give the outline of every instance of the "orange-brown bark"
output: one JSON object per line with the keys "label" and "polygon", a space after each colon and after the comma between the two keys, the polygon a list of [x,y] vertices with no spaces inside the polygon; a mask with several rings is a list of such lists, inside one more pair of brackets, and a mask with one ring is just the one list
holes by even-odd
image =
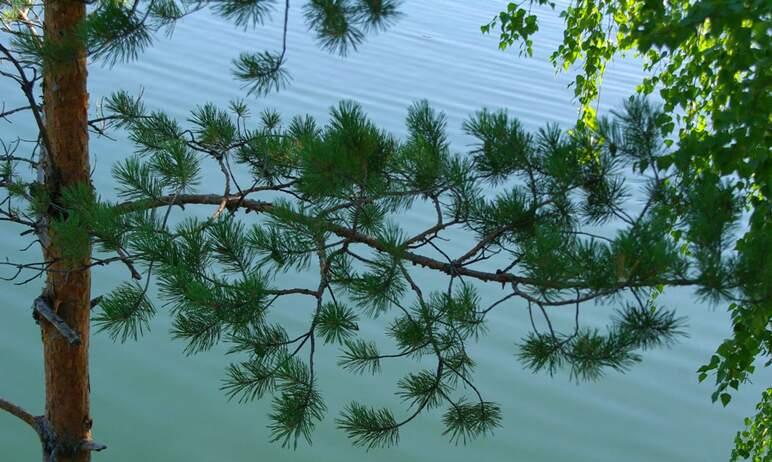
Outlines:
{"label": "orange-brown bark", "polygon": [[[80,345],[71,345],[49,322],[41,321],[44,349],[46,397],[46,417],[56,435],[56,460],[60,462],[85,462],[90,460],[90,452],[80,448],[81,442],[90,438],[92,424],[89,412],[89,371],[88,366],[90,290],[90,271],[82,269],[89,263],[91,257],[85,256],[79,261],[57,261],[49,272],[44,296],[48,299],[52,309],[80,336]],[[89,184],[89,168],[87,118],[88,103],[86,47],[77,41],[76,29],[85,19],[86,2],[79,0],[46,0],[44,4],[45,12],[45,37],[52,43],[66,44],[68,49],[64,59],[44,63],[44,100],[45,122],[49,145],[46,178],[47,187],[54,205],[58,202],[62,189],[80,183]],[[49,243],[45,251],[47,261],[59,260],[63,251],[54,244]],[[55,205],[51,207],[51,215],[60,213]]]}

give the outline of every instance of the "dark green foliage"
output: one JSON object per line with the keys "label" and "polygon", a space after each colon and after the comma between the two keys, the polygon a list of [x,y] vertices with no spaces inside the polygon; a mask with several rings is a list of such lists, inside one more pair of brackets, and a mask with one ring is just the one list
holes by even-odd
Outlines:
{"label": "dark green foliage", "polygon": [[351,298],[371,316],[375,316],[388,310],[394,300],[399,300],[405,292],[407,288],[398,263],[392,258],[382,257],[368,264],[368,272],[353,276],[347,286]]}
{"label": "dark green foliage", "polygon": [[397,20],[401,15],[399,8],[401,5],[401,0],[357,0],[354,9],[354,13],[356,21],[362,24],[363,30],[367,31],[372,29],[377,30],[385,30]]}
{"label": "dark green foliage", "polygon": [[528,275],[539,280],[552,281],[561,281],[572,275],[573,269],[570,250],[575,246],[574,239],[565,235],[559,227],[545,226],[535,230],[534,234],[521,241],[525,244],[522,253],[522,266]]}
{"label": "dark green foliage", "polygon": [[528,368],[534,371],[545,371],[552,375],[565,366],[569,367],[572,378],[577,381],[596,380],[603,376],[604,370],[608,368],[624,372],[642,359],[635,351],[670,345],[683,335],[684,319],[676,317],[673,311],[659,309],[654,306],[629,305],[617,311],[614,322],[604,335],[595,329],[583,329],[578,326],[572,334],[557,333],[551,330],[547,332],[532,332],[519,347],[518,356]]}
{"label": "dark green foliage", "polygon": [[552,376],[562,367],[565,356],[563,350],[563,346],[565,339],[546,333],[541,333],[531,332],[519,347],[518,356],[524,362],[525,366],[535,372],[546,370]]}
{"label": "dark green foliage", "polygon": [[118,127],[122,127],[131,122],[135,122],[146,115],[146,109],[140,98],[133,97],[128,93],[124,91],[117,91],[106,98],[104,103],[105,109],[115,117],[119,122]]}
{"label": "dark green foliage", "polygon": [[[171,145],[176,145],[182,142],[182,131],[177,122],[163,113],[158,112],[154,112],[147,115],[133,119],[129,129],[130,139],[136,144],[136,150],[138,154],[151,154],[162,152]],[[120,116],[125,117],[130,117],[131,113],[121,113]]]}
{"label": "dark green foliage", "polygon": [[519,358],[525,362],[526,366],[534,371],[546,370],[552,374],[564,364],[569,366],[571,377],[577,381],[598,380],[604,373],[605,369],[612,369],[623,372],[640,360],[640,356],[632,352],[633,344],[622,334],[613,330],[603,335],[598,330],[582,329],[571,335],[539,334],[531,334],[521,346],[518,354]]}
{"label": "dark green foliage", "polygon": [[251,272],[233,281],[229,281],[217,278],[210,274],[201,274],[191,278],[188,269],[181,265],[162,265],[159,271],[163,291],[174,303],[173,309],[175,314],[172,332],[174,336],[188,341],[186,352],[193,353],[208,350],[217,343],[225,332],[239,332],[254,326],[258,326],[263,323],[266,298],[265,282],[260,274]]}
{"label": "dark green foliage", "polygon": [[336,191],[351,187],[358,187],[368,189],[378,187],[383,178],[383,172],[389,157],[393,156],[396,148],[394,141],[384,133],[377,129],[373,123],[367,119],[360,106],[352,102],[344,101],[331,110],[331,122],[320,138],[313,139],[302,146],[300,153],[303,165],[303,172],[301,190],[307,194],[318,196],[334,196]]}
{"label": "dark green foliage", "polygon": [[444,434],[449,436],[451,440],[456,443],[465,443],[470,440],[492,433],[494,429],[500,426],[501,418],[501,412],[499,406],[492,402],[482,402],[476,403],[460,402],[448,409],[443,417],[443,421],[446,428]]}
{"label": "dark green foliage", "polygon": [[741,211],[740,199],[733,190],[732,185],[725,183],[720,183],[718,177],[708,175],[697,178],[690,192],[691,196],[689,200],[688,217],[690,232],[689,240],[694,243],[698,250],[703,250],[713,253],[719,251],[724,247],[723,242],[734,229]]}
{"label": "dark green foliage", "polygon": [[91,245],[91,237],[89,233],[89,223],[95,223],[99,226],[95,219],[102,218],[101,223],[105,223],[104,218],[111,219],[114,213],[100,214],[95,205],[95,199],[91,190],[84,185],[76,185],[62,192],[64,206],[68,213],[59,214],[49,225],[53,233],[52,239],[62,250],[62,258],[69,264],[75,264],[90,253]]}
{"label": "dark green foliage", "polygon": [[153,200],[163,196],[163,184],[160,179],[153,175],[151,164],[141,161],[139,157],[130,157],[120,163],[116,164],[113,168],[113,175],[119,185],[118,193],[123,197],[129,200]]}
{"label": "dark green foliage", "polygon": [[129,225],[129,217],[117,210],[109,204],[97,199],[91,189],[81,184],[62,190],[61,205],[65,208],[66,214],[52,222],[52,226],[56,229],[62,246],[73,257],[85,255],[89,244],[96,244],[99,251],[106,252],[117,252],[122,251],[126,243],[125,227]]}
{"label": "dark green foliage", "polygon": [[[251,275],[257,275],[251,270],[255,255],[254,251],[245,238],[245,228],[243,224],[231,218],[226,218],[211,223],[206,230],[210,244],[209,249],[212,253],[215,260],[227,272],[239,274],[246,280],[252,279]],[[260,277],[255,277],[254,282],[259,285]]]}
{"label": "dark green foliage", "polygon": [[313,248],[313,241],[308,236],[290,229],[284,229],[278,224],[268,224],[264,226],[254,226],[247,238],[249,244],[258,254],[264,256],[262,261],[266,262],[271,261],[277,271],[302,270],[308,268],[311,258],[310,252]]}
{"label": "dark green foliage", "polygon": [[349,437],[354,445],[370,449],[387,446],[395,446],[399,440],[399,426],[389,409],[371,409],[356,403],[351,403],[343,412],[341,417],[337,419],[338,428],[342,429]]}
{"label": "dark green foliage", "polygon": [[461,284],[451,296],[444,294],[440,295],[438,300],[439,310],[448,321],[453,325],[459,336],[466,338],[472,338],[477,339],[481,334],[485,332],[484,315],[480,313],[479,308],[481,304],[479,297],[473,286],[465,284]]}
{"label": "dark green foliage", "polygon": [[222,387],[229,399],[238,398],[239,402],[246,402],[262,398],[266,392],[272,392],[275,388],[275,368],[273,364],[265,364],[264,360],[256,359],[238,364],[231,364],[227,371],[227,376]]}
{"label": "dark green foliage", "polygon": [[213,10],[221,16],[231,21],[236,25],[246,28],[255,26],[263,23],[266,17],[273,11],[275,4],[275,0],[220,0],[215,2],[211,2]]}
{"label": "dark green foliage", "polygon": [[[666,234],[668,228],[666,224],[654,218],[650,220],[640,221],[628,231],[621,232],[611,245],[612,260],[615,267],[617,277],[644,282],[653,281],[659,278],[671,276],[677,277],[686,274],[687,263],[680,253],[675,244]],[[663,267],[667,269],[663,273]]]}
{"label": "dark green foliage", "polygon": [[351,50],[355,50],[365,37],[359,26],[361,10],[357,11],[352,2],[348,0],[309,0],[304,9],[304,15],[310,30],[314,31],[322,47],[344,56]]}
{"label": "dark green foliage", "polygon": [[152,35],[139,12],[127,6],[125,2],[118,0],[101,0],[98,7],[89,15],[85,27],[86,42],[91,55],[106,62],[111,65],[121,62],[135,60],[143,50],[152,44]]}
{"label": "dark green foliage", "polygon": [[449,158],[449,144],[445,132],[447,123],[444,115],[433,110],[427,101],[421,101],[410,106],[406,122],[409,133],[409,137],[401,150],[401,155],[397,161],[403,164],[398,167],[407,177],[413,177],[414,187],[420,191],[429,191],[437,188],[439,183],[446,180],[445,175]]}
{"label": "dark green foliage", "polygon": [[181,4],[176,0],[156,0],[149,5],[148,10],[148,19],[150,23],[159,28],[164,28],[168,26],[167,33],[171,34],[174,25],[176,21],[183,18],[187,13]]}
{"label": "dark green foliage", "polygon": [[327,303],[322,306],[317,317],[317,328],[320,335],[326,343],[340,343],[354,335],[358,329],[357,322],[357,317],[351,309],[343,305],[336,303]]}
{"label": "dark green foliage", "polygon": [[431,342],[431,336],[428,328],[425,322],[404,316],[399,318],[390,325],[389,330],[389,334],[394,340],[401,351],[410,352],[418,355],[428,349]]}
{"label": "dark green foliage", "polygon": [[591,160],[586,163],[581,170],[581,175],[579,179],[584,196],[584,200],[579,206],[586,223],[593,224],[603,224],[613,219],[620,210],[624,210],[624,206],[629,196],[625,181],[619,174],[618,167],[620,163],[617,159],[604,151],[598,152],[598,146],[588,145],[574,138],[574,142],[579,143],[586,152],[585,156]]}
{"label": "dark green foliage", "polygon": [[425,407],[429,409],[437,407],[444,403],[444,399],[443,394],[447,396],[451,391],[449,386],[438,379],[435,372],[424,370],[417,373],[412,373],[401,379],[398,383],[400,390],[397,394],[404,401],[408,403],[410,407],[420,408]]}
{"label": "dark green foliage", "polygon": [[292,360],[292,356],[287,353],[287,346],[290,342],[285,331],[279,326],[265,324],[255,326],[249,329],[243,329],[232,334],[229,340],[233,345],[228,353],[248,353],[250,360],[230,365],[222,388],[230,399],[238,398],[241,403],[262,398],[266,392],[274,392],[281,368],[285,363]]}
{"label": "dark green foliage", "polygon": [[149,323],[156,311],[142,287],[135,283],[124,283],[100,301],[99,306],[99,312],[92,318],[98,331],[106,331],[113,340],[124,342],[130,339],[135,341],[151,328]]}
{"label": "dark green foliage", "polygon": [[593,329],[583,329],[578,331],[568,343],[568,351],[567,355],[571,361],[571,376],[576,380],[596,380],[601,377],[606,369],[612,369],[622,372],[626,371],[633,365],[641,360],[640,356],[632,351],[633,344],[623,335],[616,331],[610,331],[604,335]]}
{"label": "dark green foliage", "polygon": [[324,416],[326,412],[326,406],[321,396],[315,388],[312,370],[300,361],[292,359],[285,362],[279,369],[279,380],[277,386],[279,393],[273,400],[273,408],[270,418],[272,422],[269,426],[273,442],[280,442],[285,447],[297,447],[298,440],[301,436],[309,443],[315,426]]}
{"label": "dark green foliage", "polygon": [[212,104],[207,104],[193,110],[189,120],[195,127],[193,130],[197,138],[198,143],[204,147],[216,151],[226,150],[234,141],[236,134],[236,127],[227,112],[220,110]]}
{"label": "dark green foliage", "polygon": [[[219,342],[223,332],[223,327],[218,318],[217,313],[211,310],[195,309],[183,311],[175,316],[171,330],[171,334],[174,339],[184,340],[186,344],[184,351],[188,355],[210,350],[213,346]],[[203,304],[208,302],[214,304],[214,300],[205,300],[190,300]],[[207,289],[202,288],[201,292]]]}
{"label": "dark green foliage", "polygon": [[361,339],[349,340],[344,342],[344,348],[338,364],[344,368],[355,373],[361,374],[366,373],[374,374],[380,371],[380,361],[381,357],[375,344]]}
{"label": "dark green foliage", "polygon": [[593,240],[580,241],[576,244],[575,253],[575,260],[577,263],[578,276],[585,286],[591,287],[597,290],[608,289],[612,286],[617,274],[610,247],[604,243]]}
{"label": "dark green foliage", "polygon": [[254,357],[274,359],[286,351],[286,346],[289,342],[287,332],[280,326],[265,323],[255,326],[249,329],[244,329],[232,334],[228,341],[233,345],[228,353],[248,353]]}
{"label": "dark green foliage", "polygon": [[470,212],[469,221],[473,223],[482,237],[499,235],[503,237],[509,237],[514,240],[520,237],[525,238],[532,236],[535,231],[537,217],[535,209],[530,202],[527,191],[519,187],[515,187],[510,190],[499,194],[492,201],[475,201]]}
{"label": "dark green foliage", "polygon": [[687,335],[681,330],[685,325],[685,319],[676,317],[674,311],[659,309],[654,306],[645,306],[629,305],[617,312],[615,324],[620,333],[629,343],[637,348],[645,349],[670,345],[676,341],[679,336]]}
{"label": "dark green foliage", "polygon": [[657,120],[662,114],[662,108],[651,104],[645,99],[639,96],[631,97],[624,102],[624,111],[616,111],[612,114],[622,123],[622,127],[605,119],[599,120],[599,130],[606,133],[613,144],[608,146],[610,154],[627,156],[632,162],[635,168],[641,171],[645,171],[652,167],[656,167],[655,163],[666,154],[661,143],[656,143],[658,131]]}
{"label": "dark green foliage", "polygon": [[259,96],[284,88],[289,82],[291,78],[289,74],[283,66],[284,62],[284,58],[282,54],[265,51],[257,53],[241,53],[238,58],[234,60],[234,74],[237,79],[244,82],[244,88],[251,94]]}
{"label": "dark green foliage", "polygon": [[228,377],[223,387],[230,398],[239,397],[241,403],[262,397],[266,392],[274,392],[278,393],[273,402],[270,428],[273,442],[279,442],[285,447],[296,447],[301,436],[309,443],[315,425],[323,418],[326,412],[326,406],[321,396],[315,388],[313,372],[306,364],[286,353],[284,346],[288,341],[280,329],[260,333],[273,349],[273,354],[262,354],[255,349],[255,357],[251,360],[238,365],[232,364],[228,371]]}
{"label": "dark green foliage", "polygon": [[530,161],[529,156],[532,152],[532,140],[531,135],[525,132],[519,121],[509,117],[505,111],[491,112],[487,110],[482,110],[464,124],[465,131],[479,140],[479,145],[473,152],[477,170],[491,181],[495,183],[500,181],[519,170],[523,170]]}
{"label": "dark green foliage", "polygon": [[199,183],[200,168],[198,156],[183,143],[169,143],[164,150],[153,157],[150,166],[165,187],[172,191],[180,193],[184,193],[192,191]]}

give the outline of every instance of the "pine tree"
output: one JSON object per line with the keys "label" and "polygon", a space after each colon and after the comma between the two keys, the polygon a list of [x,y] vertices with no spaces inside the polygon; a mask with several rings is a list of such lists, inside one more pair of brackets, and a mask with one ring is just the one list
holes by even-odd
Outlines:
{"label": "pine tree", "polygon": [[[28,104],[8,110],[3,102],[0,119],[31,111],[39,132],[36,141],[27,144],[20,139],[4,146],[0,184],[8,192],[0,212],[2,219],[25,227],[24,235],[34,235],[42,253],[42,263],[29,265],[8,263],[22,274],[26,268],[47,280],[41,294],[33,303],[34,317],[41,326],[44,356],[46,393],[45,414],[37,417],[1,398],[0,407],[27,422],[40,436],[45,461],[89,461],[91,452],[105,448],[91,439],[92,422],[89,412],[88,355],[92,301],[90,282],[91,268],[101,262],[92,258],[87,223],[72,214],[67,205],[70,198],[92,195],[88,149],[89,130],[100,132],[100,120],[88,120],[87,65],[89,59],[110,64],[137,58],[152,42],[155,32],[170,32],[177,21],[206,7],[242,28],[260,25],[277,6],[270,0],[179,1],[175,0],[99,0],[91,2],[75,0],[46,0],[42,3],[25,0],[1,0],[0,5],[0,74],[17,82]],[[385,28],[398,16],[397,1],[312,0],[303,7],[307,23],[323,47],[344,54],[360,45],[367,32]],[[291,4],[286,0],[280,8],[284,19],[282,48],[278,51],[244,52],[234,63],[234,73],[248,88],[249,93],[263,94],[281,88],[290,79],[286,66],[288,16]],[[141,279],[120,243],[115,241],[118,258],[132,268],[132,276]],[[92,213],[109,213],[95,208]]]}
{"label": "pine tree", "polygon": [[[122,91],[105,104],[113,126],[128,131],[137,153],[113,168],[120,200],[104,201],[86,188],[71,188],[66,195],[67,217],[55,223],[63,238],[75,240],[76,224],[85,224],[90,242],[111,262],[127,264],[129,275],[142,268],[144,282],[130,281],[99,301],[94,318],[95,326],[120,341],[140,338],[158,309],[147,291],[152,277],[173,320],[172,334],[191,355],[225,343],[234,359],[224,375],[223,390],[230,398],[246,401],[272,396],[270,427],[275,442],[292,447],[307,439],[328,410],[316,383],[315,358],[322,347],[338,348],[340,368],[358,374],[378,374],[384,361],[410,360],[419,368],[396,383],[405,408],[401,413],[352,401],[335,420],[355,445],[371,448],[397,444],[401,429],[422,413],[441,408],[448,438],[458,443],[491,433],[501,422],[500,408],[477,387],[468,346],[484,336],[488,313],[508,308],[514,299],[526,300],[533,331],[519,342],[518,357],[527,369],[554,374],[564,370],[576,381],[597,380],[610,370],[624,372],[641,360],[641,350],[669,345],[684,333],[685,321],[656,299],[666,287],[694,287],[702,298],[747,298],[732,250],[742,200],[729,188],[708,196],[656,161],[669,152],[654,123],[661,110],[640,99],[631,98],[620,113],[599,123],[597,130],[578,128],[565,132],[552,125],[532,134],[506,112],[479,111],[463,127],[478,142],[469,152],[454,155],[447,139],[445,116],[421,101],[409,108],[406,120],[409,135],[402,141],[378,128],[355,103],[344,101],[332,109],[326,125],[306,116],[282,122],[280,115],[266,110],[253,122],[244,104],[236,102],[223,109],[207,103],[192,110],[185,126]],[[272,320],[271,307],[282,297],[306,298],[309,311],[307,329],[297,334]],[[434,225],[410,235],[398,224],[406,210],[422,206],[437,211]],[[581,307],[601,302],[616,305],[605,330],[582,325]],[[391,341],[388,350],[358,333],[360,319],[380,316],[388,320],[383,329]],[[199,171],[213,166],[223,173],[220,192],[199,191]],[[311,271],[319,276],[311,287],[282,285],[278,275],[288,271]],[[459,252],[442,237],[453,228],[469,233],[477,244]],[[429,291],[419,283],[422,271],[443,273],[449,282],[443,291]],[[476,289],[483,283],[502,287],[500,299],[484,304]],[[568,309],[574,313],[572,326],[557,325],[551,313]],[[605,223],[618,232],[598,235],[594,228]],[[684,248],[671,230],[692,236]],[[682,211],[674,222],[672,209]]]}
{"label": "pine tree", "polygon": [[[691,287],[703,298],[752,306],[769,290],[755,269],[766,254],[743,252],[735,235],[745,198],[717,175],[684,176],[667,160],[673,152],[657,127],[664,110],[634,97],[617,114],[567,131],[551,125],[531,134],[507,112],[482,110],[469,118],[463,129],[478,142],[466,153],[456,154],[448,141],[445,116],[420,101],[406,111],[407,138],[399,139],[376,126],[356,103],[346,101],[331,109],[328,123],[300,115],[284,123],[280,114],[266,110],[254,118],[241,100],[222,108],[208,103],[193,109],[184,124],[124,91],[110,96],[99,119],[79,121],[84,131],[126,130],[137,152],[112,168],[119,200],[105,200],[84,180],[62,181],[58,175],[45,175],[52,150],[49,105],[49,79],[70,77],[73,65],[84,71],[86,53],[109,63],[136,58],[157,31],[208,5],[240,26],[259,24],[271,3],[263,1],[125,3],[105,0],[79,13],[56,42],[41,32],[34,7],[6,0],[2,25],[15,39],[1,48],[4,73],[20,83],[30,107],[2,111],[5,117],[30,110],[40,126],[40,141],[27,151],[12,144],[3,157],[2,184],[8,194],[0,213],[49,248],[39,263],[8,263],[19,282],[46,275],[53,290],[82,276],[75,323],[46,292],[33,304],[47,342],[87,362],[88,320],[117,341],[139,340],[162,305],[173,319],[172,334],[192,355],[225,343],[232,358],[221,388],[231,398],[246,402],[271,396],[270,428],[274,442],[291,447],[309,439],[328,410],[318,386],[315,359],[323,347],[338,350],[340,368],[355,374],[377,374],[385,361],[410,361],[416,369],[397,382],[401,411],[354,402],[339,411],[336,423],[355,445],[371,448],[397,444],[401,429],[426,412],[441,409],[447,439],[462,443],[490,433],[502,423],[499,407],[476,385],[470,345],[484,338],[489,313],[513,308],[513,300],[525,301],[533,332],[518,341],[517,358],[528,369],[549,374],[566,373],[576,381],[596,380],[610,371],[624,372],[641,360],[643,350],[670,345],[685,333],[685,321],[657,298],[667,287]],[[354,49],[368,31],[381,29],[394,18],[396,2],[313,0],[303,9],[308,24],[325,48],[341,53]],[[61,395],[50,395],[45,416],[35,417],[4,399],[0,405],[39,432],[47,458],[87,461],[91,450],[102,448],[89,435],[87,363],[75,379],[86,386],[84,400],[59,419]],[[233,70],[252,95],[274,90],[287,82],[283,50],[240,55]],[[109,264],[125,265],[128,280],[107,296],[88,300],[88,269]],[[293,333],[271,317],[275,301],[287,297],[308,302],[307,328]],[[421,232],[409,232],[398,223],[413,208],[431,209],[436,221]],[[582,322],[581,309],[594,302],[611,306],[607,328],[597,329]],[[387,347],[360,333],[359,322],[369,317],[382,319]],[[318,279],[312,286],[285,286],[279,274],[309,271]],[[204,167],[223,172],[220,190],[201,190],[200,174]],[[448,287],[434,292],[421,283],[424,272],[443,274]],[[461,250],[445,239],[449,232],[466,232],[476,244]],[[485,284],[501,290],[499,300],[483,300],[478,291]],[[88,166],[85,144],[66,153]],[[573,313],[571,326],[556,322],[555,311]],[[42,106],[35,90],[41,74],[46,80]],[[59,369],[46,351],[47,370]],[[75,428],[63,419],[81,416]],[[150,286],[158,289],[160,301],[149,295]],[[599,233],[600,223],[616,231]]]}

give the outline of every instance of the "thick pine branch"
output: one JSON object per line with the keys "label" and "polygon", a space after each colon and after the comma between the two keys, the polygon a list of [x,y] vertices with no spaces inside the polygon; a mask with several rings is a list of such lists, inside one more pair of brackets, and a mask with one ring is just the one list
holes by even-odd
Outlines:
{"label": "thick pine branch", "polygon": [[[455,260],[451,263],[443,262],[433,258],[406,251],[398,253],[401,258],[419,266],[439,271],[450,276],[462,276],[485,282],[530,286],[541,289],[566,290],[585,289],[587,285],[571,282],[561,283],[546,281],[530,277],[524,277],[508,272],[491,272],[476,270],[465,266],[462,262],[470,257]],[[133,211],[156,208],[171,205],[210,205],[218,207],[225,203],[225,208],[234,207],[250,212],[270,214],[274,205],[270,202],[246,199],[241,196],[232,196],[226,197],[216,194],[186,194],[177,196],[163,196],[154,201],[142,202],[125,202],[117,206],[120,210]],[[671,286],[694,286],[700,283],[699,279],[683,277],[684,278],[656,278],[642,282],[620,282],[610,288],[579,298],[579,301],[586,301],[622,290],[660,285]],[[363,244],[375,250],[388,253],[392,250],[379,239],[334,223],[326,222],[324,226],[326,230],[353,243]],[[577,299],[570,299],[560,303],[568,305],[576,303]],[[524,292],[517,292],[520,296],[529,297]],[[300,214],[296,214],[298,220],[305,218]],[[476,251],[481,250],[481,245]]]}

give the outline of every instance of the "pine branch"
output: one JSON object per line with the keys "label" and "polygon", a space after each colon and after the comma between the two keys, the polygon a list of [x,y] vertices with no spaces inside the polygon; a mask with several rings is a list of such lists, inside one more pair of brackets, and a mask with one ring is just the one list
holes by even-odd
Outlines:
{"label": "pine branch", "polygon": [[272,203],[245,199],[241,196],[231,196],[224,199],[222,195],[214,194],[180,194],[175,196],[170,195],[159,197],[154,200],[129,202],[126,202],[116,205],[119,210],[127,213],[173,205],[185,206],[186,205],[214,205],[219,206],[226,199],[225,207],[237,206],[249,212],[254,212],[261,213],[271,209]]}
{"label": "pine branch", "polygon": [[39,417],[34,416],[19,406],[0,397],[0,408],[21,420],[29,426],[40,436],[40,432]]}
{"label": "pine branch", "polygon": [[[485,282],[493,282],[537,287],[542,289],[565,290],[584,288],[584,284],[572,282],[553,282],[531,277],[518,276],[511,273],[482,271],[439,261],[435,259],[411,252],[402,252],[400,258],[422,267],[437,270],[450,276],[462,276]],[[172,196],[162,196],[155,201],[141,202],[130,202],[119,204],[119,208],[126,211],[159,207],[167,205],[213,205],[218,206],[224,201],[223,196],[215,194],[180,194],[176,199]],[[659,278],[644,282],[628,281],[619,282],[606,290],[587,295],[585,301],[614,293],[627,288],[649,287],[660,284],[671,286],[694,286],[700,284],[700,279],[682,277],[669,279]],[[364,244],[378,251],[388,253],[390,249],[381,241],[352,229],[331,223],[324,223],[327,230],[354,243]],[[243,200],[238,196],[230,196],[226,202],[226,207],[233,205],[248,211],[260,213],[270,213],[273,208],[273,203],[251,200]],[[571,299],[555,303],[544,303],[552,305],[573,305],[577,300]]]}
{"label": "pine branch", "polygon": [[[249,356],[232,364],[224,387],[229,396],[249,400],[273,393],[272,433],[275,440],[294,446],[300,437],[307,438],[325,410],[314,383],[316,340],[344,344],[340,367],[358,372],[378,372],[383,358],[436,356],[439,373],[412,373],[399,382],[400,396],[409,404],[410,416],[400,423],[390,412],[352,404],[338,422],[357,443],[369,447],[397,442],[398,429],[426,409],[449,403],[444,419],[450,440],[460,442],[491,432],[500,422],[500,409],[484,399],[473,380],[474,361],[466,346],[484,332],[486,314],[516,297],[527,302],[533,333],[522,341],[518,356],[529,369],[554,373],[565,365],[574,380],[594,380],[609,370],[625,371],[640,359],[639,351],[669,344],[680,334],[681,321],[670,311],[655,308],[651,301],[665,286],[695,286],[734,296],[742,286],[721,253],[729,241],[726,230],[737,221],[734,196],[720,193],[674,223],[662,218],[664,208],[671,207],[662,170],[640,190],[648,199],[638,217],[622,209],[628,199],[619,160],[600,133],[577,131],[568,135],[553,127],[532,136],[504,113],[481,113],[465,127],[480,142],[467,159],[451,154],[444,117],[419,102],[408,113],[408,139],[404,144],[379,129],[356,103],[343,102],[332,110],[331,121],[323,128],[310,119],[295,118],[286,130],[276,112],[263,112],[256,130],[246,128],[247,106],[237,102],[224,111],[211,104],[195,109],[188,130],[161,112],[147,116],[137,101],[124,95],[113,98],[143,156],[118,172],[128,201],[104,207],[132,225],[112,239],[131,249],[132,261],[157,267],[162,297],[170,302],[175,315],[174,336],[188,340],[187,352],[203,351],[225,339],[234,345],[230,352]],[[192,160],[184,170],[161,162],[176,148],[220,167],[224,182],[220,194],[168,194],[171,185],[190,185]],[[357,336],[356,313],[337,302],[344,297],[373,315],[400,309],[386,333],[397,343],[397,354],[380,354],[374,345]],[[292,339],[281,326],[266,323],[275,300],[292,295],[315,298],[309,329]],[[607,301],[630,290],[639,303],[616,312],[607,331],[579,327],[580,304],[594,300]],[[141,332],[152,310],[147,306],[139,311],[111,309],[113,315],[103,320],[119,337]],[[319,259],[319,288],[270,288],[269,281],[284,270],[308,270]],[[417,201],[430,209],[431,224],[409,237],[396,223]],[[170,212],[195,204],[211,208],[208,219],[187,218],[173,230],[165,225]],[[428,269],[447,277],[447,290],[429,291],[411,265]],[[501,285],[502,295],[484,308],[474,289],[477,282]],[[555,310],[570,310],[575,322],[566,333],[549,316]],[[608,238],[586,230],[608,219],[623,229]],[[694,258],[678,252],[679,238],[668,233],[674,229],[687,231]],[[469,248],[457,248],[450,239],[453,232],[473,233],[475,241]],[[236,180],[239,166],[249,169],[251,188],[242,189]],[[472,403],[452,396],[460,387],[475,394]],[[238,210],[262,215],[254,220],[239,221]],[[497,270],[489,265],[495,256],[509,258]],[[164,224],[159,226],[154,208],[166,208]],[[534,308],[543,314],[543,329],[533,319]],[[297,355],[308,345],[310,350],[306,363]],[[691,187],[676,182],[670,188]]]}

